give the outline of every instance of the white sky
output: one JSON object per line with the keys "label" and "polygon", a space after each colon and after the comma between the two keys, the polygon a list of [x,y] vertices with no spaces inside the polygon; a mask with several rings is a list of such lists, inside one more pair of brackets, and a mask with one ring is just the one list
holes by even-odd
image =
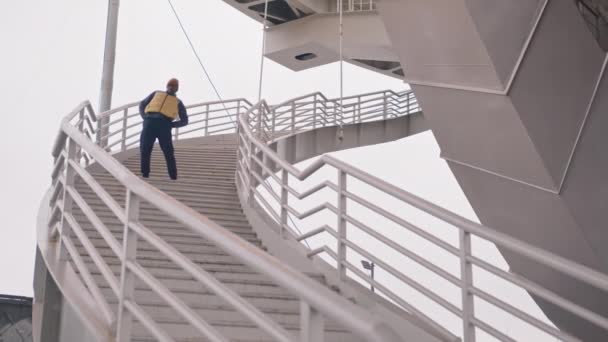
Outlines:
{"label": "white sky", "polygon": [[[0,54],[0,93],[5,126],[0,137],[2,167],[0,171],[0,275],[0,293],[31,296],[35,245],[35,225],[38,206],[49,185],[52,160],[50,153],[62,117],[81,101],[90,99],[96,109],[100,83],[107,1],[59,0],[23,0],[4,3],[0,16],[0,42],[3,48]],[[216,99],[193,56],[165,0],[122,0],[113,106],[139,100],[153,90],[162,88],[169,77],[178,77],[181,82],[180,97],[186,103]],[[213,80],[224,98],[244,97],[256,101],[261,45],[261,29],[259,24],[219,0],[173,0]],[[334,155],[371,173],[473,220],[477,219],[445,162],[439,159],[439,149],[431,133],[387,144],[338,153]],[[335,64],[295,73],[267,59],[265,67],[263,97],[272,103],[319,90],[331,97],[338,95],[338,68]],[[401,82],[345,63],[345,95],[388,89],[401,90],[407,87]],[[498,263],[505,263],[492,246],[484,246],[484,252]],[[537,312],[526,293],[516,293],[515,297],[531,310]],[[506,320],[502,328],[507,330],[518,329],[516,324]]]}

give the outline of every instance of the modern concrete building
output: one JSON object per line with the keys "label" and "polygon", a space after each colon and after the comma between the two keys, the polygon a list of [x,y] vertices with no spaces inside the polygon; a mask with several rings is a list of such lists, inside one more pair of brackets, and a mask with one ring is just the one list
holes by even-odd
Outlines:
{"label": "modern concrete building", "polygon": [[[36,336],[48,336],[47,341],[209,340],[218,341],[476,341],[482,332],[504,342],[516,339],[478,314],[479,301],[490,303],[550,337],[565,341],[608,341],[608,220],[608,156],[607,152],[608,100],[606,2],[579,0],[381,0],[224,0],[238,10],[266,25],[265,56],[297,72],[341,60],[408,82],[413,92],[386,91],[334,99],[315,93],[274,105],[240,99],[191,105],[192,124],[175,132],[176,150],[183,163],[181,180],[173,182],[155,175],[148,182],[137,177],[139,115],[136,103],[96,113],[86,101],[64,118],[54,150],[53,186],[42,201],[39,215],[34,328]],[[338,160],[325,155],[304,170],[294,164],[328,152],[391,141],[431,129],[450,168],[483,225],[476,224]],[[370,201],[351,187],[353,182],[362,183],[457,229],[459,241],[452,243],[417,226],[401,213]],[[398,282],[411,287],[461,322],[458,332],[431,316],[383,283],[368,276],[352,261],[355,254],[371,261]],[[376,224],[358,220],[359,207],[440,247],[459,267],[455,273],[434,262],[431,257],[386,238],[379,220]],[[367,247],[371,244],[353,240],[358,233],[429,270],[460,294],[455,304]],[[552,324],[539,320],[491,290],[480,289],[477,276],[480,269],[530,293]],[[510,269],[500,269],[471,252],[472,235],[497,245]],[[335,169],[338,177],[302,190],[292,184],[315,176],[323,166]],[[324,212],[332,218],[321,227],[301,234],[294,222]],[[111,1],[106,56],[113,56],[118,1]],[[111,93],[113,58],[106,58],[102,104]],[[299,205],[321,191],[332,196],[298,211]],[[333,243],[313,248],[304,243],[322,233]]]}

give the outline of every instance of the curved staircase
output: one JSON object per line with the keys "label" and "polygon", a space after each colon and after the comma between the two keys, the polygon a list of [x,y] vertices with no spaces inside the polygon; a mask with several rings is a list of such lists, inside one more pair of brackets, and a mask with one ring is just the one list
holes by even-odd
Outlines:
{"label": "curved staircase", "polygon": [[[218,139],[197,139],[199,144],[195,145],[187,141],[175,145],[179,169],[179,180],[173,181],[168,178],[164,159],[157,146],[152,158],[152,172],[148,182],[165,193],[197,211],[258,248],[265,249],[249,224],[241,208],[236,190],[234,178],[236,170],[236,135],[228,135]],[[295,335],[299,335],[300,319],[298,299],[269,279],[228,254],[209,241],[192,232],[183,225],[144,203],[140,210],[140,220],[155,233],[216,278]],[[138,246],[138,261],[153,275],[197,313],[226,336],[231,341],[272,341],[272,339],[226,302],[197,282],[149,244],[143,243]],[[199,332],[178,316],[171,307],[158,298],[143,282],[136,283],[135,299],[176,341],[204,341]],[[83,181],[75,181],[78,191],[112,232],[118,241],[122,240],[123,225]],[[76,210],[74,215],[116,276],[120,276],[120,259],[115,256],[99,234],[87,221],[86,217],[80,210]],[[100,171],[90,173],[114,198],[118,203],[125,203],[124,187],[107,172]],[[347,330],[336,324],[328,323],[325,328],[326,341],[358,341]],[[104,279],[91,261],[81,244],[75,243],[97,282],[103,285]],[[154,341],[144,327],[135,323],[132,335],[132,341]],[[139,174],[139,156],[135,155],[121,161],[132,173]],[[116,307],[118,301],[107,284],[100,287],[111,307]],[[308,274],[316,280],[324,284],[324,276],[320,274]]]}
{"label": "curved staircase", "polygon": [[[413,93],[385,91],[348,97],[341,102],[315,93],[270,106],[263,101],[255,105],[241,99],[190,105],[190,125],[174,132],[179,179],[172,182],[165,173],[165,164],[158,148],[154,151],[150,179],[138,178],[139,158],[137,147],[140,125],[136,102],[96,116],[87,101],[64,118],[54,150],[53,184],[40,207],[38,230],[38,250],[34,312],[34,334],[42,341],[296,341],[309,342],[354,341],[395,342],[474,341],[477,329],[503,341],[516,341],[505,332],[484,320],[475,310],[475,300],[482,299],[549,335],[564,341],[580,341],[576,337],[520,310],[498,294],[484,291],[473,276],[473,266],[551,302],[608,331],[608,319],[521,277],[474,256],[471,241],[472,235],[603,291],[608,291],[608,276],[467,220],[330,156],[323,156],[301,171],[294,163],[332,151],[398,139],[427,129]],[[352,263],[352,252],[367,258],[402,284],[410,287],[462,322],[462,331],[455,331],[380,281],[369,277]],[[355,180],[456,229],[460,239],[454,244],[407,221],[407,217],[380,206],[347,185]],[[393,263],[350,237],[357,229],[387,248],[415,262],[461,293],[458,303],[444,298]],[[439,247],[461,267],[457,271],[445,269],[430,257],[386,237],[381,229],[386,223],[367,223],[356,219],[360,210],[367,210]],[[304,181],[326,166],[336,169],[338,178],[298,191],[289,180]],[[331,222],[301,234],[292,219],[303,220],[323,210],[334,216]],[[296,203],[323,190],[332,191],[336,198],[303,211],[296,210]],[[322,233],[330,238],[321,247],[309,248],[301,244]],[[373,285],[377,293],[370,292],[366,286]]]}

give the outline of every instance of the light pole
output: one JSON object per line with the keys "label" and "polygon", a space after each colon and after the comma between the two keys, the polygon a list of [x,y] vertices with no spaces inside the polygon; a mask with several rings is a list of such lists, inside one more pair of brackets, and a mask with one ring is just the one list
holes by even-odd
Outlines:
{"label": "light pole", "polygon": [[371,274],[371,281],[372,279],[371,290],[373,292],[375,292],[375,289],[373,284],[374,276],[375,263],[367,261],[366,260],[362,260],[361,262],[364,269],[369,270]]}
{"label": "light pole", "polygon": [[[116,52],[117,31],[120,0],[108,0],[108,10],[106,30],[106,36],[104,52],[101,87],[99,105],[99,113],[109,110],[111,106]],[[108,118],[98,124],[103,128],[97,133],[103,136],[107,135],[108,127],[104,127],[108,120]],[[103,147],[105,146],[104,141],[100,141]]]}

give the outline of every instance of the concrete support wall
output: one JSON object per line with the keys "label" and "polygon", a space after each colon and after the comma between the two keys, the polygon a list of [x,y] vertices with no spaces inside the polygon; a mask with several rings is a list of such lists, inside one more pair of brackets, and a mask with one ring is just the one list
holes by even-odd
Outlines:
{"label": "concrete support wall", "polygon": [[[487,225],[603,272],[608,272],[608,220],[605,215],[608,210],[608,139],[605,131],[608,126],[608,77],[604,71],[607,59],[585,24],[573,1],[559,0],[506,1],[502,0],[385,0],[378,6],[391,41],[405,71],[405,80],[410,82],[446,159],[481,221]],[[503,251],[511,269],[594,311],[608,317],[608,295]],[[560,327],[588,341],[606,341],[607,332],[586,324],[557,308],[537,300],[549,318]]]}

